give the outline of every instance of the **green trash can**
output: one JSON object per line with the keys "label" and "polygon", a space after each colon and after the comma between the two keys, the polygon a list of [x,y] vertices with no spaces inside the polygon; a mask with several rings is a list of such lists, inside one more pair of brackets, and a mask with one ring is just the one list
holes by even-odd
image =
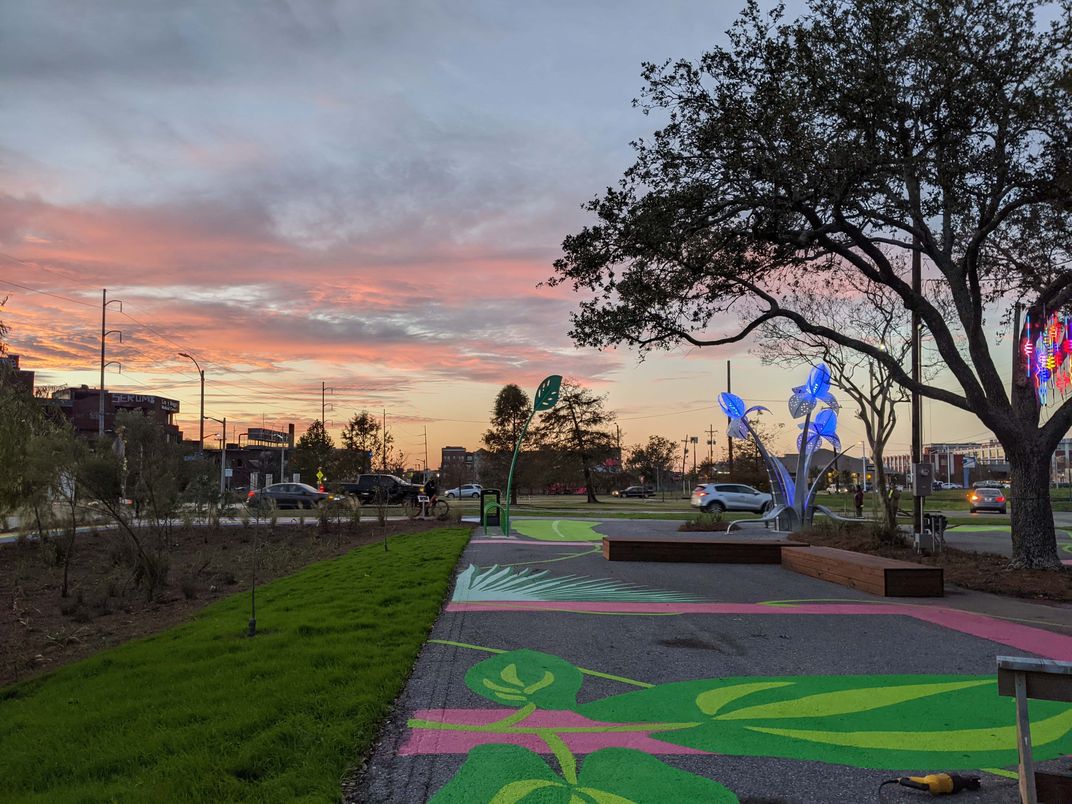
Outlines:
{"label": "green trash can", "polygon": [[482,523],[485,528],[492,526],[501,527],[501,491],[498,489],[481,488],[480,501],[481,519]]}

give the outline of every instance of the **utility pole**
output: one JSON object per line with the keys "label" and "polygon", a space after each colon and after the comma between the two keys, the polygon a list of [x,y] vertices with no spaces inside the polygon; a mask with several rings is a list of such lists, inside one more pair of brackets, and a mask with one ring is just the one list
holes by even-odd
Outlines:
{"label": "utility pole", "polygon": [[715,430],[714,432],[713,424],[709,424],[709,428],[706,432],[708,436],[707,443],[709,450],[708,462],[711,464],[713,472],[713,448],[715,443],[714,436]]}
{"label": "utility pole", "polygon": [[[428,450],[427,429],[426,424],[423,428],[424,458],[424,470],[426,474],[428,470]],[[459,491],[460,489],[460,483],[459,485]]]}
{"label": "utility pole", "polygon": [[[732,480],[734,458],[733,453],[733,438],[727,434],[728,454],[728,472]],[[732,393],[731,380],[731,360],[726,360],[727,393]],[[727,424],[729,424],[729,420],[727,417]]]}
{"label": "utility pole", "polygon": [[324,424],[326,429],[326,395],[329,391],[332,395],[335,389],[326,387],[326,383],[322,380],[322,400],[321,423]]}
{"label": "utility pole", "polygon": [[688,446],[690,438],[687,434],[683,441],[682,472],[682,484],[683,494],[687,494],[686,479],[686,464],[688,453]]}
{"label": "utility pole", "polygon": [[[922,410],[921,397],[917,389],[913,388],[911,395],[911,443],[913,470],[914,466],[922,462]],[[912,378],[915,383],[921,382],[921,322],[917,302],[912,312],[912,339],[911,344]],[[918,237],[913,234],[912,245],[912,274],[911,281],[913,294],[921,295],[921,255]],[[923,534],[923,497],[914,493],[913,500],[913,528],[916,533]],[[1016,343],[1018,339],[1014,339],[1014,350]],[[915,477],[912,484],[915,486]]]}
{"label": "utility pole", "polygon": [[102,307],[100,353],[100,376],[99,395],[98,434],[99,438],[103,438],[104,432],[105,408],[105,369],[107,365],[114,364],[119,365],[118,361],[106,361],[106,337],[111,334],[119,334],[119,343],[122,343],[122,332],[118,330],[106,330],[106,314],[108,306],[112,304],[118,304],[120,313],[122,310],[122,301],[118,300],[107,301],[107,290],[102,288]]}
{"label": "utility pole", "polygon": [[387,452],[386,437],[387,433],[386,428],[386,409],[383,409],[382,430],[382,469],[385,474],[387,470]]}
{"label": "utility pole", "polygon": [[226,417],[222,419],[218,419],[214,417],[208,416],[206,418],[217,422],[221,424],[223,429],[221,440],[221,457],[220,480],[220,489],[221,497],[225,493],[226,487],[226,451],[227,445],[226,434],[227,430]]}

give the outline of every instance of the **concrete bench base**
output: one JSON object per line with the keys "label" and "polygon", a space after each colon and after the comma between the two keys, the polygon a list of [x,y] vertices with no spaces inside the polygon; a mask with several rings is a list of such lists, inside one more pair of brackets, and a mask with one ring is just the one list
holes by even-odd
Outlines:
{"label": "concrete bench base", "polygon": [[611,561],[640,561],[694,563],[770,564],[779,564],[782,560],[782,548],[787,546],[806,548],[806,543],[778,538],[736,538],[682,535],[678,537],[659,538],[640,536],[605,536],[602,541],[604,558]]}
{"label": "concrete bench base", "polygon": [[826,547],[812,546],[807,548],[787,547],[782,549],[781,563],[787,568],[800,573],[884,597],[939,597],[944,595],[943,569],[914,563]]}

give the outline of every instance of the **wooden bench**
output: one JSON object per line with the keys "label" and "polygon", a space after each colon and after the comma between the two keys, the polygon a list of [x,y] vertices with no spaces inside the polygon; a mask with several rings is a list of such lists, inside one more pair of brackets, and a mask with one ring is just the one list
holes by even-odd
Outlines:
{"label": "wooden bench", "polygon": [[779,538],[732,538],[701,535],[682,534],[668,537],[633,536],[604,536],[602,544],[604,558],[611,561],[640,561],[694,563],[770,564],[779,564],[782,559],[782,548],[788,546],[807,549],[807,543]]}
{"label": "wooden bench", "polygon": [[1025,804],[1036,804],[1040,801],[1055,804],[1072,801],[1072,774],[1059,771],[1036,771],[1033,763],[1028,710],[1028,699],[1072,702],[1072,663],[1028,658],[997,656],[999,695],[1015,697],[1017,716],[1017,739],[1019,758],[1019,786],[1021,801]]}
{"label": "wooden bench", "polygon": [[941,568],[827,547],[812,546],[805,549],[787,546],[782,549],[781,564],[787,568],[806,575],[885,597],[936,597],[944,595],[943,572]]}

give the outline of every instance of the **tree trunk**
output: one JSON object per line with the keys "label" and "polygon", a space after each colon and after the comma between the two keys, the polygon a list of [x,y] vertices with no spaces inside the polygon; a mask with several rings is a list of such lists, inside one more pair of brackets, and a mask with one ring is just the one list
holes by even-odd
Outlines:
{"label": "tree trunk", "polygon": [[595,495],[587,456],[583,457],[584,463],[584,476],[586,485],[587,501],[589,503],[598,503],[599,501]]}
{"label": "tree trunk", "polygon": [[1050,451],[1045,449],[1038,435],[1033,439],[1022,442],[1013,450],[1005,449],[1010,466],[1011,488],[1008,495],[1012,536],[1013,566],[1020,568],[1052,569],[1062,567],[1058,557],[1052,505],[1049,492],[1050,472]]}
{"label": "tree trunk", "polygon": [[884,512],[884,519],[887,527],[894,531],[897,526],[896,516],[898,507],[894,499],[895,495],[890,495],[889,481],[883,463],[883,444],[873,444],[872,447],[875,466],[875,487],[881,499],[881,507]]}

